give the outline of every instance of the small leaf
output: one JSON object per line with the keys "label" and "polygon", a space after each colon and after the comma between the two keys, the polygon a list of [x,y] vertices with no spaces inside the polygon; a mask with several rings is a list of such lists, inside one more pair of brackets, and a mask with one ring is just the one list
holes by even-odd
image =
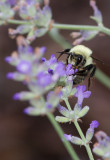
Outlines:
{"label": "small leaf", "polygon": [[29,101],[30,103],[33,107],[41,109],[45,107],[45,101],[44,101],[41,99],[33,99]]}
{"label": "small leaf", "polygon": [[72,109],[69,113],[69,119],[73,120],[74,122],[75,116],[74,111]]}
{"label": "small leaf", "polygon": [[81,110],[81,106],[77,103],[76,102],[74,109],[74,115],[77,116],[78,116],[78,115]]}
{"label": "small leaf", "polygon": [[70,121],[69,118],[68,118],[61,116],[56,116],[55,120],[59,122],[60,123],[65,123]]}
{"label": "small leaf", "polygon": [[5,76],[9,79],[12,79],[17,81],[21,81],[25,80],[26,76],[18,72],[10,72]]}
{"label": "small leaf", "polygon": [[69,113],[68,109],[67,109],[64,107],[60,105],[59,104],[59,108],[58,108],[60,113],[64,116],[69,118]]}
{"label": "small leaf", "polygon": [[36,96],[34,93],[26,91],[21,91],[23,92],[16,93],[13,97],[14,100],[20,100],[24,101],[25,100],[29,100],[35,98]]}
{"label": "small leaf", "polygon": [[79,145],[84,145],[83,141],[79,138],[74,136],[72,136],[70,141],[74,144]]}
{"label": "small leaf", "polygon": [[91,140],[94,134],[94,129],[93,128],[89,128],[86,133],[86,141],[88,144]]}
{"label": "small leaf", "polygon": [[73,96],[76,92],[77,91],[76,88],[73,88],[70,94],[70,96]]}
{"label": "small leaf", "polygon": [[29,107],[25,109],[24,110],[25,113],[29,115],[34,116],[44,115],[45,113],[45,108],[40,109],[42,108],[36,108],[29,106],[31,107]]}
{"label": "small leaf", "polygon": [[103,157],[105,152],[103,151],[105,150],[99,147],[94,147],[93,150],[93,152],[99,156],[102,156]]}
{"label": "small leaf", "polygon": [[80,118],[86,115],[89,110],[89,108],[90,107],[86,106],[79,112],[78,117],[79,118]]}
{"label": "small leaf", "polygon": [[31,29],[32,31],[33,26],[31,25],[21,25],[17,27],[16,32],[21,34],[25,34],[29,32]]}

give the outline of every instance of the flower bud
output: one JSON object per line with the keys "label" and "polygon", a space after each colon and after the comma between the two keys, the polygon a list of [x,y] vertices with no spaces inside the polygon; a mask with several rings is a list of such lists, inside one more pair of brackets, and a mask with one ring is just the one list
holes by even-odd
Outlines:
{"label": "flower bud", "polygon": [[94,134],[94,129],[90,128],[89,128],[86,133],[86,141],[87,143],[90,142]]}
{"label": "flower bud", "polygon": [[16,100],[29,100],[35,97],[36,95],[34,93],[30,92],[22,91],[24,92],[16,93],[13,97],[13,99]]}
{"label": "flower bud", "polygon": [[17,72],[10,72],[5,76],[9,79],[12,79],[17,81],[21,81],[25,80],[25,75],[21,74]]}

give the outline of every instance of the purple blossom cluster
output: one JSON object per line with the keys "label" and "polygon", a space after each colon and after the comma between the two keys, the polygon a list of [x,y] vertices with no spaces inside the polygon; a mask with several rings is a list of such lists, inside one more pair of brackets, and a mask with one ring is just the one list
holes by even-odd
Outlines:
{"label": "purple blossom cluster", "polygon": [[10,36],[14,37],[18,34],[27,34],[27,40],[29,44],[31,42],[37,37],[43,36],[48,30],[50,30],[52,22],[52,14],[51,10],[49,6],[49,0],[44,0],[44,6],[42,7],[41,8],[42,4],[37,0],[1,0],[0,3],[0,22],[1,26],[3,24],[10,23],[12,19],[13,23],[14,23],[14,17],[17,13],[22,20],[22,24],[21,22],[20,25],[18,25],[16,29],[14,29],[10,28],[9,31]]}
{"label": "purple blossom cluster", "polygon": [[[46,48],[44,47],[38,47],[34,49],[30,46],[25,43],[26,42],[24,38],[20,36],[17,40],[18,45],[18,49],[17,52],[13,52],[12,55],[5,58],[5,61],[12,65],[16,67],[16,71],[8,73],[7,76],[8,79],[12,79],[18,81],[22,81],[29,89],[29,91],[25,91],[18,93],[17,93],[12,97],[16,100],[20,99],[21,100],[29,100],[32,106],[34,106],[34,109],[30,106],[29,109],[25,110],[25,112],[29,111],[29,115],[30,114],[38,113],[41,114],[45,114],[48,110],[52,110],[59,104],[60,100],[64,98],[66,91],[66,94],[68,89],[68,92],[67,97],[71,94],[75,94],[71,91],[73,91],[73,81],[68,78],[69,77],[74,73],[74,68],[73,70],[72,65],[68,64],[67,66],[62,62],[61,61],[57,61],[57,59],[55,55],[51,55],[50,60],[45,60],[47,59],[43,57],[46,50]],[[47,94],[47,98],[43,98],[46,97],[43,95]],[[33,113],[34,110],[37,110],[37,111]],[[39,106],[41,107],[39,109],[38,105]]]}
{"label": "purple blossom cluster", "polygon": [[[99,31],[93,30],[95,31],[84,30],[82,30],[78,32],[72,32],[71,35],[72,38],[76,40],[73,41],[73,45],[77,45],[82,43],[83,41],[87,41],[92,39],[97,35],[99,34]],[[99,25],[102,25],[103,24],[102,20],[103,21],[101,12],[98,8],[96,4],[96,1],[94,0],[90,0],[90,6],[92,7],[93,11],[93,16],[89,17],[92,19]]]}
{"label": "purple blossom cluster", "polygon": [[95,136],[97,140],[97,141],[94,145],[93,151],[95,154],[99,156],[103,159],[110,159],[110,138],[105,132],[101,131],[100,131],[96,133]]}
{"label": "purple blossom cluster", "polygon": [[94,134],[94,128],[97,128],[99,125],[98,121],[95,120],[91,122],[93,123],[90,124],[90,129],[89,127],[86,133],[85,140],[83,138],[83,140],[80,138],[70,135],[64,134],[64,136],[68,142],[69,141],[73,143],[74,144],[78,145],[82,146],[80,145],[85,145],[91,142],[91,140]]}

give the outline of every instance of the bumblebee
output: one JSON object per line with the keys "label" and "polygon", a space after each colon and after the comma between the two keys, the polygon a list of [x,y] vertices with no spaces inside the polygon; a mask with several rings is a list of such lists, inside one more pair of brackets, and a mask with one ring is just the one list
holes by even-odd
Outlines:
{"label": "bumblebee", "polygon": [[93,59],[96,59],[92,57],[92,50],[91,50],[87,47],[83,45],[77,45],[70,49],[65,49],[65,50],[61,52],[57,52],[61,54],[59,55],[58,60],[63,54],[67,54],[66,64],[72,64],[72,66],[74,69],[78,69],[78,71],[74,74],[73,75],[73,84],[76,85],[81,83],[87,76],[89,77],[88,80],[88,90],[90,86],[90,81],[91,79],[94,75],[96,70],[96,66],[94,62],[93,63]]}

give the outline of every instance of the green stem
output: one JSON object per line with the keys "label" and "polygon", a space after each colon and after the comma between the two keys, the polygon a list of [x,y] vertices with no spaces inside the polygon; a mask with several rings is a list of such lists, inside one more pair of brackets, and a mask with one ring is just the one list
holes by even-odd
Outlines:
{"label": "green stem", "polygon": [[59,124],[56,122],[54,117],[52,113],[48,113],[48,115],[47,116],[54,128],[58,134],[61,140],[64,144],[65,147],[73,160],[79,160],[79,159],[73,148],[69,142],[65,139],[64,134],[64,133],[61,128]]}
{"label": "green stem", "polygon": [[[85,145],[85,147],[86,149],[90,160],[94,160],[91,150],[89,144],[86,144],[86,140],[84,135],[77,121],[78,120],[74,120],[74,124],[77,130]],[[71,110],[71,107],[69,102],[67,98],[65,101],[66,104],[68,109]]]}
{"label": "green stem", "polygon": [[[57,43],[62,46],[62,48],[66,49],[67,48],[71,48],[72,46],[73,45],[69,45],[71,44],[65,40],[63,36],[59,33],[57,29],[53,28],[55,29],[52,29],[49,33],[50,37]],[[104,85],[108,88],[110,89],[110,78],[105,74],[98,68],[97,67],[96,74],[95,75],[98,80]]]}
{"label": "green stem", "polygon": [[95,31],[99,31],[104,33],[108,35],[110,35],[110,29],[109,29],[102,25],[100,26],[84,25],[79,25],[65,24],[55,24],[57,23],[53,24],[53,27],[59,29],[60,29],[64,30],[62,29],[67,30],[82,30]]}
{"label": "green stem", "polygon": [[83,25],[79,25],[65,24],[55,24],[57,23],[53,24],[53,27],[58,29],[71,30],[91,30],[89,31],[94,30],[99,30],[99,27],[97,26]]}
{"label": "green stem", "polygon": [[71,107],[69,103],[68,99],[66,99],[64,100],[66,104],[69,111],[71,111]]}
{"label": "green stem", "polygon": [[76,128],[77,129],[80,136],[85,144],[86,149],[90,160],[94,160],[91,150],[89,144],[86,144],[86,140],[84,135],[77,121],[75,119],[74,123]]}
{"label": "green stem", "polygon": [[28,24],[32,24],[32,22],[23,20],[19,20],[9,19],[8,18],[7,23],[20,25]]}
{"label": "green stem", "polygon": [[110,89],[110,78],[105,74],[98,68],[97,67],[96,74],[97,75],[95,75],[98,80],[108,88]]}
{"label": "green stem", "polygon": [[[110,29],[105,27],[105,26],[102,25],[100,26],[84,25],[79,25],[65,24],[60,24],[54,23],[53,26],[53,28],[70,30],[84,30],[95,31],[93,30],[98,31],[105,33],[105,34],[110,35]],[[32,24],[32,21],[27,21],[19,20],[10,19],[6,21],[8,22],[6,23],[16,24],[20,25],[27,24]]]}
{"label": "green stem", "polygon": [[103,26],[101,26],[100,29],[100,31],[108,35],[110,35],[110,29]]}

